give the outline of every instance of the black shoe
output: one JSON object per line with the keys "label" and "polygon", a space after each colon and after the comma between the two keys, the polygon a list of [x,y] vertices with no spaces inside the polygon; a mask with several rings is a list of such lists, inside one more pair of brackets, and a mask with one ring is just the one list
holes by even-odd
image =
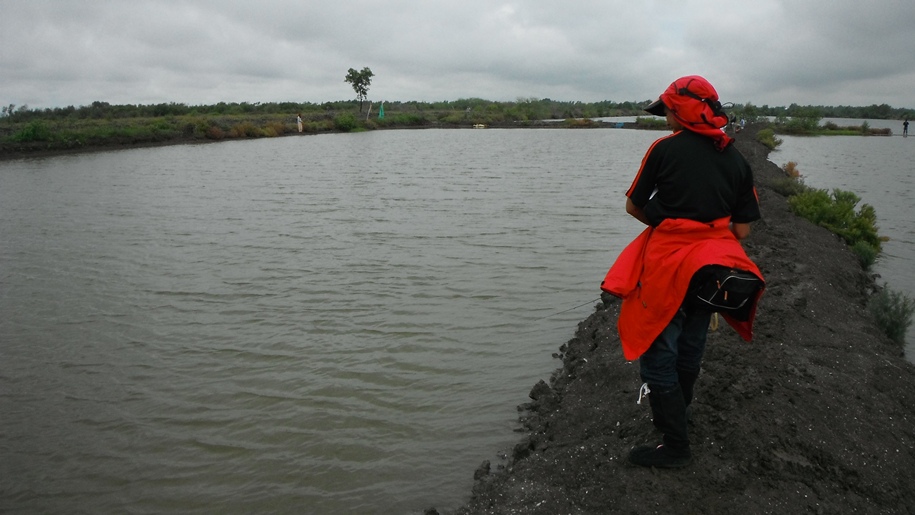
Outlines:
{"label": "black shoe", "polygon": [[652,411],[654,425],[663,435],[663,445],[637,447],[630,452],[629,461],[635,465],[664,468],[679,468],[687,465],[691,462],[691,457],[687,426],[687,415],[685,399],[680,385],[678,384],[665,391],[661,391],[661,387],[649,385],[650,390],[649,399]]}
{"label": "black shoe", "polygon": [[688,448],[681,450],[672,449],[662,444],[657,446],[643,446],[637,447],[630,451],[629,458],[630,463],[638,466],[664,468],[681,468],[685,467],[691,463],[691,454]]}

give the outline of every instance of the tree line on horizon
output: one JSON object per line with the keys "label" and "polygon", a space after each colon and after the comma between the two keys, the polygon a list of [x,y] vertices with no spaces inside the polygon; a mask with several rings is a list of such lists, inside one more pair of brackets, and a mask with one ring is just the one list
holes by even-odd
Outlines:
{"label": "tree line on horizon", "polygon": [[[209,105],[191,105],[176,102],[153,104],[112,104],[98,100],[86,106],[31,109],[26,105],[18,106],[11,104],[2,108],[2,115],[10,121],[25,122],[36,120],[149,118],[173,116],[283,114],[321,117],[351,111],[361,111],[362,99],[318,103],[300,102],[221,102]],[[644,115],[642,109],[653,100],[616,102],[607,100],[598,102],[560,101],[550,99],[520,98],[513,102],[491,101],[479,98],[468,98],[452,101],[427,102],[421,101],[384,101],[387,112],[417,113],[428,112],[477,112],[500,113],[520,121],[531,120],[610,117]],[[907,108],[895,108],[886,104],[863,106],[817,106],[792,104],[788,106],[755,105],[748,102],[743,104],[735,104],[726,110],[736,116],[750,120],[767,117],[836,118],[865,119],[909,119],[915,110]]]}

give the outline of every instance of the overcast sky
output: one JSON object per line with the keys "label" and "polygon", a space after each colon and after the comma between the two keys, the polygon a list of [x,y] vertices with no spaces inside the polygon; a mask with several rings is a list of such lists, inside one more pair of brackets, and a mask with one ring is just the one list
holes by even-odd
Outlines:
{"label": "overcast sky", "polygon": [[530,98],[593,102],[653,99],[679,75],[700,74],[712,81],[724,102],[782,105],[790,104],[915,106],[915,0],[517,0],[71,0],[0,0],[0,104],[28,105],[33,108],[87,105],[97,100],[118,104],[253,102],[291,101],[316,103],[355,98],[352,87],[343,81],[348,69],[368,67],[375,73],[369,92],[369,100],[436,101],[474,97],[502,101]]}

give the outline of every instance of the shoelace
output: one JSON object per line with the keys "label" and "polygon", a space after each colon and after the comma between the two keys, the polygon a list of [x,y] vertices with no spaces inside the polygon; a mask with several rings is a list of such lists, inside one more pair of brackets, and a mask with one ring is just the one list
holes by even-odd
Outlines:
{"label": "shoelace", "polygon": [[640,386],[638,401],[637,399],[637,404],[641,405],[642,401],[643,398],[648,396],[648,395],[651,391],[648,385],[648,383],[643,383],[641,387]]}

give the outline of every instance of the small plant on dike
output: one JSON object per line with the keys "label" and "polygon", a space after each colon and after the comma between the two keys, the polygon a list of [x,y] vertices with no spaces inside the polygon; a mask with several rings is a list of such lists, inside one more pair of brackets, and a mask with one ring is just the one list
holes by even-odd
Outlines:
{"label": "small plant on dike", "polygon": [[858,257],[864,269],[870,269],[881,251],[883,238],[879,237],[874,207],[864,203],[856,213],[855,207],[861,199],[855,193],[835,189],[831,195],[826,190],[807,188],[806,190],[788,198],[789,205],[794,212],[816,224],[826,228],[841,237]]}
{"label": "small plant on dike", "polygon": [[781,167],[785,173],[785,177],[773,180],[771,185],[772,189],[786,197],[797,195],[809,189],[804,182],[798,169],[795,162],[790,161]]}
{"label": "small plant on dike", "polygon": [[880,329],[893,341],[901,345],[905,343],[905,334],[912,321],[915,310],[915,302],[904,294],[890,290],[886,285],[872,296],[868,302],[868,309]]}
{"label": "small plant on dike", "polygon": [[355,116],[351,113],[344,113],[337,116],[334,120],[334,124],[337,129],[344,132],[354,131],[358,126],[358,122]]}
{"label": "small plant on dike", "polygon": [[29,123],[19,131],[11,136],[11,140],[19,142],[48,141],[52,141],[53,133],[43,121],[36,120]]}
{"label": "small plant on dike", "polygon": [[770,128],[760,130],[757,134],[757,140],[771,150],[773,150],[782,144],[783,140],[780,139],[775,136],[774,130]]}

